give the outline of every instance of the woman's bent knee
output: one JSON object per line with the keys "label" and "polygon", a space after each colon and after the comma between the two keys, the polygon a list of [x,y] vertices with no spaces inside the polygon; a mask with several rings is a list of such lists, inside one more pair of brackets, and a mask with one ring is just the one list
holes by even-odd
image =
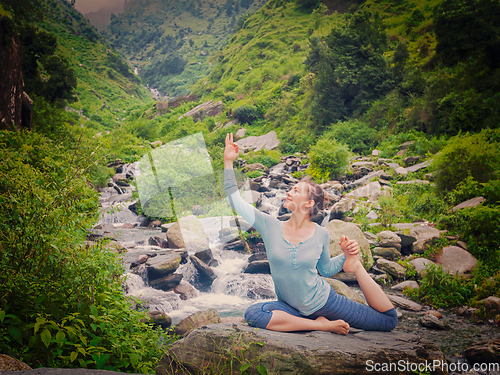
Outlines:
{"label": "woman's bent knee", "polygon": [[248,324],[253,327],[265,329],[267,325],[272,316],[272,312],[263,310],[263,305],[266,303],[258,303],[247,308],[245,315],[245,319]]}

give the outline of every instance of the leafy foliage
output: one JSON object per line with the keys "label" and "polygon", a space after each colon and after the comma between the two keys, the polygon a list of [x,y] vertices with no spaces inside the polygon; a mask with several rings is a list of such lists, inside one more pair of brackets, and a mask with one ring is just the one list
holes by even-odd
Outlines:
{"label": "leafy foliage", "polygon": [[349,154],[346,146],[334,140],[320,139],[310,150],[309,154],[310,163],[309,172],[313,178],[319,181],[324,182],[332,178],[340,177],[345,170],[348,164],[348,158]]}
{"label": "leafy foliage", "polygon": [[370,103],[387,93],[393,85],[392,78],[383,55],[387,46],[387,38],[380,20],[367,12],[355,13],[348,21],[345,28],[335,27],[326,38],[324,43],[318,38],[311,39],[311,51],[306,63],[309,69],[316,74],[314,93],[313,115],[319,127],[324,128],[333,122],[344,120],[353,115],[362,113],[368,109]]}

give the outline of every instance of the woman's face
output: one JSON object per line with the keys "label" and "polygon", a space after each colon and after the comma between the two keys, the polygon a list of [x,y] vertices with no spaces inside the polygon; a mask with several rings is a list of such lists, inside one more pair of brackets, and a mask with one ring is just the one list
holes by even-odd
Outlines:
{"label": "woman's face", "polygon": [[309,186],[306,182],[298,182],[287,194],[287,198],[282,207],[289,209],[293,213],[298,212],[305,213],[309,213],[310,209],[314,205],[314,201],[310,199]]}

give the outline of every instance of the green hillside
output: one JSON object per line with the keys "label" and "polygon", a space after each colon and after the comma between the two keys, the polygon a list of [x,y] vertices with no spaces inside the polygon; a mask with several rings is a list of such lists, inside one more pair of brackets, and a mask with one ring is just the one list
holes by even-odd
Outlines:
{"label": "green hillside", "polygon": [[222,47],[247,14],[253,13],[264,4],[266,0],[190,0],[180,1],[158,0],[137,0],[127,2],[124,13],[112,17],[111,23],[103,33],[116,49],[122,53],[138,70],[145,84],[171,96],[177,96],[189,93],[189,86],[210,72],[211,64],[207,57]]}

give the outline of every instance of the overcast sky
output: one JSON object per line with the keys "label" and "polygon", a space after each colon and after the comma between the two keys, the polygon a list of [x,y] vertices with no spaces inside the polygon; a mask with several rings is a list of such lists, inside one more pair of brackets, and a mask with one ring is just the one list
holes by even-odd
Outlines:
{"label": "overcast sky", "polygon": [[76,0],[75,5],[76,9],[80,11],[83,15],[90,12],[95,12],[103,8],[107,8],[119,4],[123,4],[125,0]]}

